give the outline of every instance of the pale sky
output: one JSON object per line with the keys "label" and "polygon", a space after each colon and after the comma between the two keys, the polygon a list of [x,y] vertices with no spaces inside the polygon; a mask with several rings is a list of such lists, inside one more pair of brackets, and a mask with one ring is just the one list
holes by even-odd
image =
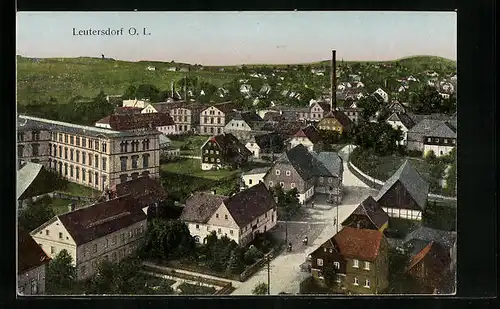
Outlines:
{"label": "pale sky", "polygon": [[[391,60],[414,55],[434,55],[456,60],[457,22],[456,12],[331,12],[300,12],[18,12],[17,17],[17,36],[16,53],[26,57],[101,57],[101,54],[114,59],[134,61],[145,60],[186,62],[207,65],[230,65],[260,63],[284,64],[291,63],[304,63],[330,59],[332,49],[337,50],[337,59],[352,60]],[[81,29],[123,29],[123,36],[73,36],[73,27],[77,31]],[[129,35],[127,30],[134,26],[141,35]],[[151,35],[147,36],[142,35],[144,26]]]}

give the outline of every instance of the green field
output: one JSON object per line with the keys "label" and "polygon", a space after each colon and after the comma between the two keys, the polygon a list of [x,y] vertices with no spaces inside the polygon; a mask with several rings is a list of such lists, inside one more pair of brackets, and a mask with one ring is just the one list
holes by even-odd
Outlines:
{"label": "green field", "polygon": [[79,196],[92,197],[96,197],[96,198],[102,194],[102,193],[89,187],[83,186],[75,183],[69,182],[68,183],[65,189],[61,190],[57,190],[57,192],[65,193],[70,195]]}
{"label": "green field", "polygon": [[[170,89],[172,81],[176,81],[187,75],[187,72],[171,72],[166,69],[174,65],[167,62],[156,62],[152,63],[156,68],[155,72],[146,70],[150,62],[133,62],[84,57],[76,58],[41,58],[37,61],[17,56],[17,104],[27,104],[35,100],[41,102],[49,102],[66,103],[72,98],[78,96],[89,99],[95,97],[101,89],[108,95],[123,94],[128,85],[151,84],[163,90]],[[194,71],[189,74],[215,85],[219,85],[233,80],[236,73],[226,72]]]}
{"label": "green field", "polygon": [[201,164],[200,160],[196,159],[181,159],[181,160],[168,163],[161,165],[161,170],[166,172],[197,177],[214,180],[217,180],[231,176],[237,173],[237,170],[228,170],[224,169],[203,171],[201,168]]}
{"label": "green field", "polygon": [[207,136],[201,136],[192,135],[188,136],[177,136],[171,138],[172,142],[171,145],[174,147],[178,147],[181,151],[181,155],[200,156],[201,152],[200,147],[205,143],[208,138]]}

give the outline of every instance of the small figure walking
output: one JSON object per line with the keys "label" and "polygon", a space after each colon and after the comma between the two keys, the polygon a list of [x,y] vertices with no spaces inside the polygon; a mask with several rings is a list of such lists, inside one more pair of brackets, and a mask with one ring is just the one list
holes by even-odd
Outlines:
{"label": "small figure walking", "polygon": [[291,252],[292,250],[292,245],[291,241],[288,245],[288,251]]}
{"label": "small figure walking", "polygon": [[335,217],[334,216],[333,225],[336,225],[337,218]]}
{"label": "small figure walking", "polygon": [[303,240],[303,245],[307,245],[308,243],[308,237],[306,236]]}
{"label": "small figure walking", "polygon": [[314,201],[311,202],[311,207],[314,208]]}

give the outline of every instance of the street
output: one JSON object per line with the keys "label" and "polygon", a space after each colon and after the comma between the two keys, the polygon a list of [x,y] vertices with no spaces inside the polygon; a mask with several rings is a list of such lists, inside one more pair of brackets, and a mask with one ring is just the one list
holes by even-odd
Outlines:
{"label": "street", "polygon": [[[346,219],[363,200],[371,194],[377,193],[368,187],[349,171],[347,167],[347,160],[344,158],[344,197],[339,207],[325,204],[325,195],[316,194],[313,199],[315,204],[313,209],[310,202],[302,208],[300,215],[286,222],[279,221],[277,227],[271,231],[277,238],[284,240],[287,233],[287,241],[292,243],[292,249],[291,253],[285,250],[270,263],[270,294],[275,295],[281,292],[295,294],[299,292],[299,285],[301,281],[311,275],[307,272],[300,272],[300,266],[310,253],[336,234],[338,228],[333,224],[335,217],[340,231],[342,221]],[[241,283],[231,295],[251,295],[253,287],[260,282],[267,282],[267,267],[265,266],[245,282]],[[342,151],[341,156],[348,158],[347,145]],[[303,245],[302,241],[306,235],[309,240],[309,245]]]}

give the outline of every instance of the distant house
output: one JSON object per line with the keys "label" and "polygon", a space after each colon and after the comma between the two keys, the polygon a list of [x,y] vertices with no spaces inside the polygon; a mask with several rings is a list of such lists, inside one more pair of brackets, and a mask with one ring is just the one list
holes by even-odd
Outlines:
{"label": "distant house", "polygon": [[273,132],[269,133],[256,135],[251,138],[247,140],[245,145],[247,149],[251,152],[254,158],[259,159],[263,156],[277,155],[285,151],[286,151],[285,138],[281,135]]}
{"label": "distant house", "polygon": [[408,132],[415,124],[413,121],[406,113],[394,112],[394,113],[390,115],[386,121],[389,124],[396,130],[400,128],[403,134],[403,138],[400,142],[399,140],[399,145],[406,145],[407,141],[407,136]]}
{"label": "distant house", "polygon": [[385,183],[378,193],[375,199],[382,208],[390,217],[417,220],[422,220],[422,213],[425,209],[427,200],[427,196],[429,192],[429,185],[422,177],[418,171],[413,167],[409,160],[406,160],[399,168]]}
{"label": "distant house", "polygon": [[406,111],[406,109],[402,103],[398,101],[393,101],[389,104],[388,109],[389,110],[393,112],[400,113],[405,113]]}
{"label": "distant house", "polygon": [[276,225],[277,219],[277,205],[271,192],[261,182],[230,197],[202,192],[195,192],[187,199],[183,210],[180,219],[186,223],[191,234],[197,243],[204,243],[207,237],[212,231],[216,233],[217,237],[225,236],[234,241],[241,246],[244,246],[254,239],[259,233],[263,233],[270,230]]}
{"label": "distant house", "polygon": [[252,154],[235,136],[229,133],[225,134],[217,135],[210,138],[201,146],[201,166],[202,170],[225,168],[229,166],[238,166],[247,162],[249,158]]}
{"label": "distant house", "polygon": [[170,111],[179,107],[185,106],[187,105],[185,101],[166,101],[168,102],[148,103],[147,103],[141,111],[141,113],[145,114],[152,113],[170,113]]}
{"label": "distant house", "polygon": [[300,144],[305,146],[309,151],[317,151],[321,150],[323,146],[323,142],[321,138],[317,129],[314,126],[310,125],[297,131],[291,139],[289,143],[291,149]]}
{"label": "distant house", "polygon": [[150,71],[154,71],[157,69],[153,66],[147,66],[146,70]]}
{"label": "distant house", "polygon": [[168,71],[174,72],[177,71],[177,68],[175,67],[171,67],[167,68],[167,72]]}
{"label": "distant house", "polygon": [[170,115],[174,121],[176,129],[176,134],[185,134],[195,132],[197,131],[197,128],[200,122],[200,115],[201,111],[205,108],[203,105],[194,103],[196,104],[177,106],[169,110]]}
{"label": "distant house", "polygon": [[344,227],[341,231],[321,245],[320,247],[311,253],[311,272],[314,279],[320,283],[324,282],[324,266],[332,264],[337,273],[335,281],[340,289],[348,293],[363,294],[377,294],[383,290],[388,286],[389,274],[388,250],[389,246],[381,231],[370,229],[360,229],[348,227]]}
{"label": "distant house", "polygon": [[251,170],[247,172],[243,172],[241,176],[242,181],[243,185],[243,188],[249,188],[259,183],[259,182],[263,182],[263,179],[265,175],[269,169],[269,167],[264,167],[262,168],[256,168]]}
{"label": "distant house", "polygon": [[379,99],[383,100],[381,101],[386,103],[389,102],[389,98],[387,92],[380,88],[379,88],[372,94],[378,99]]}
{"label": "distant house", "polygon": [[147,230],[147,217],[137,200],[129,196],[123,196],[85,207],[54,217],[34,230],[30,234],[39,245],[43,249],[53,258],[63,250],[67,250],[69,254],[73,259],[73,264],[76,268],[77,280],[87,279],[96,273],[101,262],[106,261],[117,263],[134,252],[142,242]]}
{"label": "distant house", "polygon": [[106,128],[118,131],[126,131],[140,129],[155,129],[166,135],[171,135],[176,133],[175,128],[175,124],[171,116],[167,113],[149,113],[147,114],[140,114],[118,115],[111,115],[101,119],[95,123],[96,127]]}
{"label": "distant house", "polygon": [[371,195],[359,204],[359,206],[342,222],[342,226],[347,227],[377,230],[383,232],[388,226],[389,217],[376,201],[375,201]]}
{"label": "distant house", "polygon": [[330,104],[329,104],[325,102],[316,102],[310,105],[310,114],[308,118],[308,120],[315,121],[320,121],[324,116],[324,115],[330,111]]}
{"label": "distant house", "polygon": [[264,131],[269,131],[274,132],[283,136],[283,137],[290,138],[296,134],[304,125],[302,122],[295,121],[281,120],[282,121],[274,122],[269,122],[265,123],[261,129]]}
{"label": "distant house", "polygon": [[175,147],[171,145],[171,142],[166,135],[162,134],[159,136],[159,140],[160,154],[161,155],[167,159],[170,160],[180,157],[180,149],[179,147]]}
{"label": "distant house", "polygon": [[134,99],[131,99],[127,100],[123,100],[122,105],[122,107],[133,108],[145,108],[148,103],[149,103],[148,100],[143,99],[143,100]]}
{"label": "distant house", "polygon": [[18,260],[17,279],[17,287],[20,295],[41,295],[45,294],[45,288],[47,265],[51,259],[29,234],[28,232],[21,228],[19,228],[17,238],[17,254]]}
{"label": "distant house", "polygon": [[300,144],[281,155],[264,177],[264,183],[270,188],[279,185],[286,191],[296,188],[298,192],[298,198],[301,203],[305,203],[314,195],[316,186],[319,192],[323,192],[329,194],[328,199],[330,203],[339,203],[342,197],[342,183],[343,165],[341,160],[336,153],[325,152],[315,153],[311,153],[304,145]]}
{"label": "distant house", "polygon": [[340,135],[344,132],[349,132],[353,126],[353,121],[343,112],[345,111],[334,111],[327,114],[318,124],[318,128],[321,130],[332,131],[337,131]]}
{"label": "distant house", "polygon": [[252,131],[259,130],[263,124],[262,118],[256,113],[251,111],[245,112],[236,112],[231,120],[226,124],[224,128],[224,132],[234,134],[238,139],[243,140],[248,139],[252,135]]}
{"label": "distant house", "polygon": [[[445,154],[447,150],[453,148],[455,142],[456,145],[456,138],[446,137],[447,135],[454,136],[449,130],[454,130],[451,128],[456,128],[456,116],[452,116],[439,114],[427,115],[416,115],[408,113],[408,114],[416,124],[407,132],[407,150],[418,150],[424,152],[424,143],[428,138],[440,138],[440,139],[435,146],[446,146],[442,149]],[[427,148],[428,150],[432,149],[432,139],[431,140]],[[436,155],[440,154],[441,149],[436,148],[437,152]],[[447,126],[443,127],[444,121],[449,123],[444,125]],[[447,144],[444,143],[446,138]],[[436,128],[437,132],[433,132]],[[439,136],[432,136],[437,135]]]}
{"label": "distant house", "polygon": [[452,291],[444,291],[443,280],[450,273],[454,272],[456,265],[456,232],[438,230],[422,226],[409,233],[406,237],[403,244],[398,250],[403,250],[409,257],[406,272],[418,279],[423,285],[437,292],[454,292]]}
{"label": "distant house", "polygon": [[452,149],[456,147],[457,133],[456,129],[449,121],[445,121],[440,123],[432,130],[428,132],[423,134],[423,151],[424,155],[431,151],[433,151],[436,156],[440,156],[447,155]]}
{"label": "distant house", "polygon": [[206,109],[201,110],[200,117],[200,126],[198,132],[203,135],[207,135],[220,134],[224,133],[224,126],[228,123],[235,113],[236,105],[232,102],[225,102],[223,103],[215,104],[205,108]]}

